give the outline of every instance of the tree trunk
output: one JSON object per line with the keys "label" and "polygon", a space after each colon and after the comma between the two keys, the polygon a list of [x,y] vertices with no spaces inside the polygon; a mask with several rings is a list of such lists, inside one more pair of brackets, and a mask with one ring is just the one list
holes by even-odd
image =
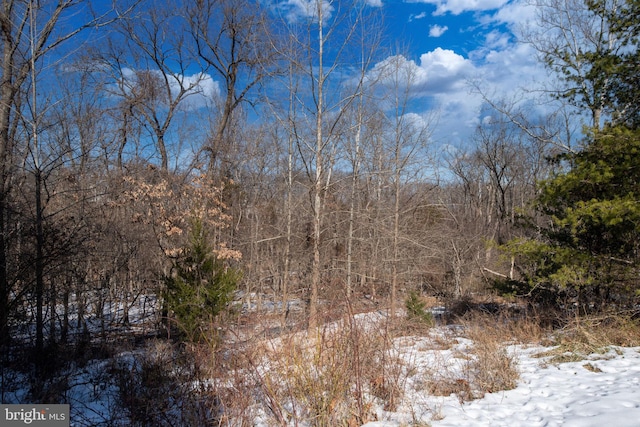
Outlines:
{"label": "tree trunk", "polygon": [[362,128],[362,99],[361,103],[358,107],[357,127],[356,134],[354,138],[354,157],[352,161],[352,174],[350,198],[347,241],[347,254],[346,277],[346,293],[348,299],[350,297],[353,289],[353,275],[352,271],[353,263],[353,252],[354,230],[355,215],[357,188],[359,177],[360,153],[360,143]]}
{"label": "tree trunk", "polygon": [[320,246],[322,211],[322,197],[324,170],[323,158],[324,150],[323,127],[324,111],[324,78],[325,80],[323,65],[324,46],[323,17],[323,3],[319,1],[316,2],[318,17],[318,52],[317,81],[316,130],[315,165],[315,177],[313,185],[313,252],[312,271],[309,307],[309,329],[315,329],[318,324],[317,312],[318,306],[318,292],[321,276],[320,272],[321,266]]}
{"label": "tree trunk", "polygon": [[[2,61],[2,74],[0,78],[0,346],[7,344],[9,337],[8,323],[9,307],[9,285],[7,263],[7,253],[8,247],[6,238],[8,231],[7,215],[8,211],[8,187],[9,181],[8,177],[12,147],[12,143],[10,135],[11,119],[11,113],[15,91],[12,80],[15,71],[13,55],[14,47],[9,41],[10,34],[5,33],[11,30],[3,28],[2,35],[3,52]],[[9,15],[13,6],[5,6],[5,9]]]}
{"label": "tree trunk", "polygon": [[397,298],[398,276],[399,250],[399,231],[400,209],[400,181],[399,170],[397,170],[395,178],[395,190],[393,230],[392,257],[392,278],[390,302],[390,318],[394,319],[396,314]]}
{"label": "tree trunk", "polygon": [[[40,170],[36,168],[35,175],[35,186],[36,222],[36,251],[35,268],[36,282],[35,286],[36,302],[36,337],[35,354],[39,362],[43,361],[41,358],[44,348],[44,323],[43,310],[44,278],[44,270],[43,253],[44,243],[42,201],[42,179]],[[38,373],[43,374],[39,370],[40,366],[35,366]]]}
{"label": "tree trunk", "polygon": [[[282,316],[281,320],[283,329],[286,328],[286,324],[288,312],[288,298],[290,279],[291,249],[292,229],[292,212],[293,168],[293,134],[289,132],[288,140],[287,163],[287,193],[285,201],[286,228],[285,235],[284,266],[282,285]],[[291,107],[293,103],[293,94],[291,94],[290,103]],[[290,109],[289,115],[291,118],[292,114]]]}

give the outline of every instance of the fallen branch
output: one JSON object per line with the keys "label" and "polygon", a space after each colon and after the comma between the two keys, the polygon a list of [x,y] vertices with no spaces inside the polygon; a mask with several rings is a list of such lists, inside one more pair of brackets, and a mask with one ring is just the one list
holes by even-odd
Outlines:
{"label": "fallen branch", "polygon": [[507,279],[509,278],[508,276],[497,272],[489,269],[485,267],[481,268],[485,271],[497,276]]}

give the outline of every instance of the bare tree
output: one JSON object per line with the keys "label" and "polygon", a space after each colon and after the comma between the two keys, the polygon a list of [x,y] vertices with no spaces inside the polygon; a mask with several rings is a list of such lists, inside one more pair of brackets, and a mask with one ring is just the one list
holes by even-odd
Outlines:
{"label": "bare tree", "polygon": [[[169,156],[167,144],[179,142],[169,140],[169,134],[178,116],[185,116],[186,112],[207,106],[215,94],[211,84],[211,77],[204,72],[196,70],[189,74],[189,69],[194,60],[187,55],[192,49],[188,35],[188,21],[173,12],[173,2],[154,2],[148,3],[142,19],[134,15],[118,22],[118,32],[113,33],[108,48],[95,59],[112,70],[114,83],[111,87],[115,95],[122,100],[118,110],[121,114],[121,152],[129,136],[130,121],[138,120],[143,127],[148,128],[160,156],[160,168],[166,172],[169,167]],[[177,146],[174,150],[179,151],[181,147]]]}
{"label": "bare tree", "polygon": [[[212,71],[221,81],[220,96],[215,105],[217,109],[210,141],[205,148],[209,153],[209,168],[212,172],[216,167],[224,167],[217,165],[227,146],[233,144],[227,134],[232,130],[233,115],[243,103],[255,101],[252,97],[253,91],[269,73],[275,51],[270,44],[269,27],[266,16],[260,2],[249,0],[205,0],[192,3],[187,9],[187,18],[189,22],[189,30],[195,45],[196,53],[208,71]],[[221,170],[223,176],[228,175],[227,171]]]}
{"label": "bare tree", "polygon": [[[484,118],[476,131],[470,151],[461,150],[455,155],[450,164],[451,170],[458,179],[457,201],[447,204],[452,207],[449,211],[457,224],[452,234],[457,240],[453,241],[458,248],[466,248],[460,260],[463,265],[477,264],[481,273],[488,271],[495,275],[502,265],[493,255],[495,244],[503,244],[515,236],[517,212],[530,209],[529,202],[535,197],[537,182],[547,177],[549,169],[546,158],[553,153],[563,149],[540,138],[534,137],[510,119],[516,116],[525,116],[525,112],[506,106],[502,103],[500,109],[487,108],[482,114]],[[550,132],[555,132],[551,122],[540,125]],[[487,246],[486,240],[494,243]],[[512,270],[504,276],[512,275]],[[457,193],[452,187],[451,193]]]}
{"label": "bare tree", "polygon": [[[318,323],[318,303],[322,269],[321,243],[323,236],[325,203],[331,183],[339,132],[342,128],[343,116],[361,89],[361,83],[345,85],[346,81],[340,77],[342,61],[346,61],[349,48],[359,44],[356,34],[364,28],[361,24],[372,11],[364,2],[357,1],[345,3],[341,2],[314,0],[301,10],[288,10],[284,19],[288,33],[294,42],[294,54],[289,54],[287,60],[294,65],[294,69],[302,78],[302,85],[291,88],[300,91],[307,87],[307,94],[298,92],[294,95],[296,103],[300,103],[300,112],[304,111],[306,123],[296,125],[297,130],[308,129],[312,131],[295,133],[297,147],[303,158],[309,181],[309,194],[311,217],[308,237],[312,253],[308,304],[309,328],[314,329]],[[352,58],[356,64],[369,62],[371,57],[368,51],[364,57]],[[364,74],[355,77],[356,82],[363,82]]]}
{"label": "bare tree", "polygon": [[587,0],[533,0],[532,5],[536,8],[536,24],[525,27],[522,32],[523,40],[533,46],[538,53],[542,62],[558,75],[558,81],[564,83],[559,87],[550,88],[551,92],[575,106],[586,106],[591,114],[591,126],[598,129],[602,124],[603,114],[612,113],[612,106],[609,97],[612,81],[606,67],[611,55],[619,55],[625,44],[611,30],[606,11],[614,11],[620,8],[621,4],[620,0],[607,0],[607,5],[601,9],[591,9]]}
{"label": "bare tree", "polygon": [[387,132],[383,136],[381,152],[383,169],[380,171],[391,190],[390,196],[392,200],[390,216],[391,220],[390,230],[391,238],[389,261],[391,265],[390,292],[390,314],[393,318],[396,313],[401,260],[401,218],[408,207],[403,204],[404,193],[412,181],[425,179],[421,174],[431,162],[427,150],[431,129],[431,115],[421,116],[409,112],[409,105],[412,98],[412,92],[416,79],[415,68],[400,55],[395,55],[386,60],[384,64],[378,67],[384,99],[388,106],[385,116]]}
{"label": "bare tree", "polygon": [[374,122],[377,116],[377,109],[370,106],[376,103],[375,90],[378,80],[369,71],[380,44],[380,38],[375,34],[380,34],[380,27],[382,23],[371,15],[368,20],[363,19],[356,23],[360,26],[356,34],[367,37],[360,39],[359,48],[360,60],[358,64],[360,75],[356,80],[360,87],[356,88],[354,101],[351,106],[351,111],[347,120],[349,131],[346,132],[346,150],[351,169],[351,185],[349,197],[348,220],[346,243],[346,296],[350,298],[354,285],[354,250],[357,207],[359,194],[358,189],[362,181],[361,173],[363,157],[363,146],[367,138],[373,138],[373,132],[369,129],[376,127]]}
{"label": "bare tree", "polygon": [[[12,282],[8,276],[9,270],[7,265],[12,224],[12,189],[17,168],[20,162],[19,153],[30,153],[35,174],[35,201],[36,205],[35,234],[38,260],[42,260],[40,253],[44,244],[42,229],[42,204],[43,166],[40,160],[39,121],[42,112],[37,104],[37,67],[45,57],[50,56],[62,45],[76,36],[86,28],[96,28],[113,21],[118,16],[114,9],[109,8],[106,12],[98,16],[87,15],[85,20],[63,31],[60,24],[63,17],[82,2],[74,0],[51,2],[25,2],[8,0],[2,2],[0,17],[0,38],[2,42],[2,77],[0,83],[0,307],[0,333],[3,344],[8,337],[7,322],[12,303],[10,299]],[[36,347],[41,348],[43,344],[42,327],[42,315],[38,313]],[[43,285],[42,274],[43,266],[38,263],[37,267],[36,294],[41,294]],[[25,142],[18,130],[25,119],[29,125],[29,140]],[[43,305],[39,296],[37,306]],[[32,89],[30,93],[26,91],[27,85]],[[30,101],[30,106],[25,108]]]}

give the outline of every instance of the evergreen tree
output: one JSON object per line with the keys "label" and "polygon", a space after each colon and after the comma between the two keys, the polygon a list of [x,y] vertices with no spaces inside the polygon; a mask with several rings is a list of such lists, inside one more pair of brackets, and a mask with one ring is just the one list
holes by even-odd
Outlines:
{"label": "evergreen tree", "polygon": [[640,65],[640,53],[638,49],[638,43],[640,39],[640,0],[622,0],[618,1],[606,0],[586,0],[586,4],[595,15],[604,17],[609,30],[609,44],[616,43],[620,46],[617,51],[590,55],[586,57],[593,66],[601,70],[608,83],[609,91],[606,98],[607,102],[611,104],[614,123],[623,123],[634,128],[640,126]]}
{"label": "evergreen tree", "polygon": [[192,225],[189,245],[185,250],[183,255],[175,261],[171,273],[164,277],[165,289],[164,296],[165,312],[169,317],[169,322],[174,322],[187,341],[197,342],[214,337],[216,331],[211,327],[219,327],[219,317],[229,306],[233,298],[233,293],[241,276],[239,271],[229,267],[216,257],[207,240],[207,236],[201,220],[195,218]]}
{"label": "evergreen tree", "polygon": [[[640,35],[640,2],[636,0],[584,0],[584,4],[601,25],[588,27],[590,37],[599,40],[590,49],[571,51],[560,45],[559,50],[548,50],[547,66],[566,81],[576,83],[576,88],[588,86],[598,87],[598,104],[610,113],[609,122],[601,130],[599,120],[594,120],[593,129],[587,134],[581,151],[562,154],[553,159],[557,172],[551,179],[539,183],[535,204],[536,212],[543,215],[545,225],[536,227],[535,237],[530,239],[515,239],[501,247],[514,258],[520,273],[520,280],[503,283],[509,291],[544,299],[558,305],[565,303],[564,297],[576,298],[585,311],[612,305],[633,307],[640,292],[640,108],[640,95],[638,39]],[[573,90],[559,94],[586,111],[594,111],[593,101]],[[586,72],[573,74],[571,66],[578,62]],[[571,24],[576,25],[590,21],[582,20]]]}
{"label": "evergreen tree", "polygon": [[632,306],[640,288],[640,161],[640,130],[619,126],[608,127],[589,136],[589,142],[581,152],[562,155],[554,160],[564,168],[555,177],[540,183],[540,191],[536,201],[536,209],[549,218],[548,225],[539,230],[539,238],[530,240],[516,239],[502,247],[515,256],[522,276],[522,281],[514,284],[535,295],[552,295],[556,300],[560,296],[577,296],[584,309],[596,309],[612,303]]}

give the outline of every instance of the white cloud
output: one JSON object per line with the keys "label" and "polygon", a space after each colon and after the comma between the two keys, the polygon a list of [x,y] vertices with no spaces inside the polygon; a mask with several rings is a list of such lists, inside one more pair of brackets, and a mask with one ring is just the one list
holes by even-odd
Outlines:
{"label": "white cloud", "polygon": [[376,66],[380,70],[391,64],[411,71],[403,74],[412,78],[410,83],[412,96],[425,98],[425,104],[437,109],[439,118],[433,137],[437,142],[457,145],[467,143],[475,128],[481,121],[481,109],[484,103],[482,96],[472,87],[471,82],[478,85],[484,93],[495,99],[513,99],[524,90],[536,89],[546,78],[546,70],[536,59],[535,53],[529,45],[516,43],[514,35],[502,32],[494,31],[487,33],[484,45],[464,56],[449,49],[437,48],[421,55],[418,62],[399,56],[390,57]]}
{"label": "white cloud", "polygon": [[409,22],[416,20],[425,19],[423,18],[427,17],[427,13],[426,12],[422,12],[419,14],[415,15],[411,14],[409,18]]}
{"label": "white cloud", "polygon": [[496,50],[501,50],[508,49],[513,41],[512,35],[498,30],[493,30],[486,34],[483,47],[483,50],[492,49]]}
{"label": "white cloud", "polygon": [[[174,100],[182,90],[186,90],[181,103],[180,108],[184,111],[193,111],[211,104],[220,94],[219,82],[214,81],[210,74],[200,73],[189,75],[172,75],[168,76],[168,80],[171,96]],[[122,68],[121,73],[122,77],[119,83],[120,89],[116,93],[123,91],[127,94],[131,94],[138,85],[141,71],[128,68]],[[144,70],[145,73],[155,76],[160,84],[164,84],[163,73],[159,70]]]}
{"label": "white cloud", "polygon": [[469,60],[449,49],[443,49],[439,47],[432,51],[421,55],[419,68],[421,72],[419,75],[423,76],[422,86],[430,93],[448,92],[460,86],[465,81],[476,73],[473,63]]}
{"label": "white cloud", "polygon": [[434,138],[437,142],[458,145],[467,142],[478,123],[478,114],[483,103],[481,97],[471,93],[468,86],[462,84],[457,90],[446,94],[439,94],[435,96],[435,102],[439,111],[439,119],[437,128],[434,131]]}
{"label": "white cloud", "polygon": [[403,116],[404,122],[411,127],[416,130],[428,129],[431,123],[428,117],[424,115],[416,113],[408,113]]}
{"label": "white cloud", "polygon": [[[327,21],[331,19],[335,10],[332,0],[273,0],[268,2],[274,9],[283,15],[287,22],[292,23],[310,19],[313,20],[318,20],[318,7],[322,9],[323,20]],[[380,8],[384,6],[383,0],[364,0],[366,5],[372,7]]]}
{"label": "white cloud", "polygon": [[[479,30],[474,33],[475,41],[481,41],[480,46],[463,54],[443,46],[423,53],[415,59],[399,56],[389,57],[374,67],[380,71],[390,64],[409,70],[403,74],[410,79],[410,94],[421,99],[411,104],[417,108],[412,111],[418,114],[433,114],[434,108],[438,113],[438,121],[434,128],[433,140],[440,144],[451,144],[458,147],[468,144],[476,127],[486,116],[486,103],[477,89],[494,101],[506,101],[532,108],[538,113],[549,113],[554,105],[537,105],[535,98],[543,92],[538,92],[549,79],[547,70],[537,59],[536,53],[530,45],[518,42],[519,30],[535,21],[535,8],[531,7],[527,0],[513,0],[508,3],[504,0],[419,0],[423,3],[435,4],[439,13],[457,14],[466,11],[485,11],[474,15]],[[434,24],[429,31],[431,36],[436,31]]]}
{"label": "white cloud", "polygon": [[535,21],[536,7],[530,0],[515,0],[503,6],[494,14],[493,18],[495,22],[508,24],[516,33],[521,25],[527,24]]}
{"label": "white cloud", "polygon": [[[434,128],[433,140],[452,142],[458,142],[466,139],[477,123],[477,117],[481,104],[480,97],[469,95],[469,87],[467,82],[472,79],[480,72],[472,61],[448,49],[437,48],[432,51],[422,54],[418,62],[407,58],[401,55],[392,56],[377,64],[371,72],[371,78],[375,77],[390,91],[403,91],[407,86],[411,97],[415,99],[425,99],[417,105],[423,105],[422,111],[412,112],[423,116],[426,122],[433,123],[434,109],[438,117],[438,124]],[[425,108],[428,104],[432,108]]]}
{"label": "white cloud", "polygon": [[441,36],[448,30],[448,26],[432,25],[429,30],[429,35],[430,37],[434,37],[436,38]]}
{"label": "white cloud", "polygon": [[377,64],[371,71],[369,78],[374,79],[389,88],[401,88],[409,86],[413,97],[427,97],[450,93],[465,85],[465,82],[477,73],[472,62],[450,50],[437,48],[432,51],[421,55],[418,63],[401,55],[391,56]]}
{"label": "white cloud", "polygon": [[[209,74],[200,73],[184,77],[183,86],[192,88],[183,102],[183,109],[194,110],[211,104],[212,101],[220,96],[220,86],[218,82],[213,80],[213,79]],[[171,90],[173,92],[179,89],[177,85]]]}
{"label": "white cloud", "polygon": [[451,13],[458,16],[461,13],[469,11],[485,11],[498,9],[506,4],[509,0],[410,0],[414,3],[422,3],[436,5],[436,10],[433,15],[442,15],[447,13]]}
{"label": "white cloud", "polygon": [[[328,0],[321,0],[321,4],[316,0],[287,0],[276,4],[276,8],[283,12],[288,22],[297,22],[306,19],[318,19],[318,6],[320,5],[323,15],[323,19],[327,20],[331,18],[334,8]],[[370,5],[377,2],[381,4],[381,0],[368,0]]]}
{"label": "white cloud", "polygon": [[[487,96],[494,100],[507,99],[513,100],[522,98],[522,94],[526,91],[532,91],[525,97],[531,99],[536,96],[535,92],[547,78],[546,69],[535,58],[535,53],[529,45],[511,43],[503,45],[499,43],[500,49],[489,49],[484,47],[470,54],[474,74],[466,73],[464,81],[460,80],[448,85],[446,90],[433,95],[441,109],[438,133],[441,140],[449,142],[466,143],[474,130],[481,120],[481,108],[485,103],[481,94],[477,93],[478,88]],[[472,89],[471,82],[477,87]]]}

